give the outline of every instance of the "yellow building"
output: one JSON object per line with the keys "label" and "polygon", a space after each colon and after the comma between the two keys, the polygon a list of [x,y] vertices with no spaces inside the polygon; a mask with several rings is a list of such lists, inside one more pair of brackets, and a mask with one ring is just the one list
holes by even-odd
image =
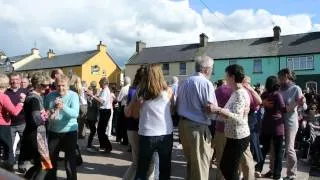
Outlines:
{"label": "yellow building", "polygon": [[49,50],[46,57],[39,59],[35,59],[23,65],[14,71],[25,73],[30,73],[41,70],[49,72],[53,69],[58,68],[62,69],[64,73],[68,75],[75,74],[77,75],[88,84],[92,81],[98,82],[102,77],[107,77],[110,83],[110,84],[120,86],[120,78],[121,70],[120,68],[107,51],[106,47],[101,41],[98,45],[96,50],[72,53],[70,54],[56,55],[51,48]]}

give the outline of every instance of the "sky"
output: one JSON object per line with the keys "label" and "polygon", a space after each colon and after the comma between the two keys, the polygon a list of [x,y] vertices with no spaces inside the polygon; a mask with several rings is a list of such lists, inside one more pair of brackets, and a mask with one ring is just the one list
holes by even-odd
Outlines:
{"label": "sky", "polygon": [[101,41],[106,44],[109,52],[121,67],[135,51],[135,42],[142,39],[148,47],[170,45],[186,43],[199,43],[199,34],[206,33],[211,41],[225,40],[271,36],[273,25],[280,25],[283,35],[309,32],[314,31],[320,31],[320,0],[202,0],[209,8],[204,7],[200,0],[134,0],[57,0],[53,1],[47,0],[0,0],[0,48],[9,56],[19,55],[29,53],[32,47],[40,49],[41,55],[46,56],[47,49],[53,49],[57,55],[62,54],[96,49],[96,45]]}

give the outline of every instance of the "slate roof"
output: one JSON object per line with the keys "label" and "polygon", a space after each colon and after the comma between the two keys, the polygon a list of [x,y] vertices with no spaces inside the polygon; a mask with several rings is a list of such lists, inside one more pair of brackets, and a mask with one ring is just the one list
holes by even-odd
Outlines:
{"label": "slate roof", "polygon": [[[4,64],[8,59],[13,63],[17,62],[24,59],[25,58],[31,55],[32,54],[26,54],[24,55],[14,56],[5,58],[0,60],[0,64]],[[5,55],[4,52],[3,55]],[[1,54],[1,50],[0,52]]]}
{"label": "slate roof", "polygon": [[[54,57],[49,59],[46,57],[39,59],[35,59],[15,70],[18,71],[25,71],[30,70],[47,69],[56,68],[67,67],[78,66],[83,64],[98,53],[100,51],[96,50],[93,50],[89,51],[79,52],[61,55],[57,55]],[[119,66],[109,53],[108,52],[106,53],[119,69],[121,69]]]}
{"label": "slate roof", "polygon": [[24,59],[25,58],[31,55],[32,54],[24,54],[26,55],[22,55],[16,56],[8,57],[11,62],[15,62],[14,63]]}
{"label": "slate roof", "polygon": [[181,61],[192,60],[195,56],[199,50],[199,44],[185,44],[183,45],[165,46],[161,47],[157,47],[145,48],[138,54],[134,54],[129,60],[128,64],[136,64],[151,63],[168,62]]}
{"label": "slate roof", "polygon": [[235,40],[223,41],[209,42],[206,48],[200,47],[199,43],[178,45],[158,47],[145,48],[139,53],[135,53],[128,61],[127,65],[134,64],[159,63],[170,62],[192,61],[197,56],[204,54],[206,54],[217,60],[222,59],[250,58],[257,57],[283,56],[316,53],[320,53],[320,32],[311,32],[307,33],[281,36],[280,41],[274,41],[272,37],[267,37]]}
{"label": "slate roof", "polygon": [[73,53],[61,55],[58,55],[54,57],[49,59],[46,57],[39,59],[35,59],[31,61],[23,66],[15,70],[18,71],[25,71],[30,70],[45,69],[56,68],[65,67],[69,67],[74,66],[81,65],[94,56],[98,53],[98,50],[90,50],[92,51],[88,51]]}

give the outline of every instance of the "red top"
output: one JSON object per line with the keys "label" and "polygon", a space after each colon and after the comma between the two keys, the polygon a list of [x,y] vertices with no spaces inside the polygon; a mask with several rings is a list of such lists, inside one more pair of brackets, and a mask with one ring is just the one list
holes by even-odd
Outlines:
{"label": "red top", "polygon": [[0,94],[0,125],[10,125],[11,123],[9,115],[17,116],[23,108],[22,104],[20,103],[18,103],[15,107],[12,103],[10,99],[7,94],[1,93]]}

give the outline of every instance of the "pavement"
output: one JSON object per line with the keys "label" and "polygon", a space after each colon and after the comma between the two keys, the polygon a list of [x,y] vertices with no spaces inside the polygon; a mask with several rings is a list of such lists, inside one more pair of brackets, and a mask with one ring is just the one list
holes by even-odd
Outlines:
{"label": "pavement", "polygon": [[[109,154],[104,153],[100,152],[89,152],[85,150],[87,139],[79,140],[78,143],[82,152],[83,164],[77,168],[78,175],[78,180],[120,180],[124,175],[127,169],[131,163],[131,154],[128,150],[128,146],[121,145],[115,141],[115,137],[110,137],[111,142],[113,147],[113,151]],[[175,141],[173,147],[172,157],[171,180],[183,180],[186,174],[186,168],[187,164],[185,162],[181,144],[177,142],[178,137],[175,131],[174,136]],[[298,169],[297,180],[320,180],[320,169],[311,169],[306,160],[298,160]],[[66,179],[66,174],[64,168],[64,162],[60,160],[58,170],[58,180],[62,180]],[[212,175],[216,172],[216,168],[213,164],[210,170],[210,179],[208,180],[213,180]],[[269,169],[269,160],[266,160],[263,170],[263,173],[266,173]],[[283,161],[283,165],[282,176],[284,177],[286,174],[286,163],[287,162]],[[93,145],[98,149],[98,141],[96,136]],[[259,180],[267,180],[264,178],[259,178]],[[61,153],[60,157],[63,157],[63,153]],[[2,180],[1,175],[0,171],[0,180]]]}
{"label": "pavement", "polygon": [[[78,167],[78,180],[121,180],[130,164],[131,153],[127,151],[128,147],[115,142],[115,137],[110,137],[113,146],[113,150],[110,154],[100,153],[101,152],[90,153],[85,150],[86,140],[79,140],[79,144],[82,151],[82,155],[84,162],[82,166]],[[186,164],[181,147],[176,141],[174,147],[172,154],[172,174],[171,179],[176,180],[180,180],[185,179],[186,169]],[[303,161],[299,161],[298,166],[298,173],[297,180],[320,180],[320,177],[309,177],[309,172],[310,168],[307,163]],[[58,173],[59,180],[63,180],[67,178],[66,177],[63,163],[61,162]],[[264,173],[268,170],[269,162],[270,161],[266,161],[264,168]],[[282,171],[284,177],[286,172],[285,162],[283,162],[284,167]],[[210,172],[211,176],[216,169],[214,165]],[[264,180],[264,177],[259,179]],[[95,141],[97,145],[97,140],[95,140]]]}

